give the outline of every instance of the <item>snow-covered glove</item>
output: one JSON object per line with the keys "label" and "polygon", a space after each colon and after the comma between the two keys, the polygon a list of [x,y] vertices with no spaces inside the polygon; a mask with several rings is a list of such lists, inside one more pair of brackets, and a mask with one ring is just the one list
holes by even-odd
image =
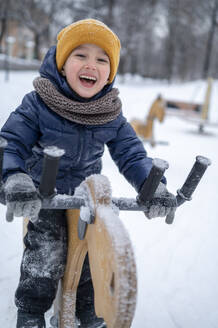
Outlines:
{"label": "snow-covered glove", "polygon": [[175,212],[177,205],[176,197],[171,193],[168,191],[164,183],[160,182],[160,183],[157,188],[153,197],[150,201],[146,201],[146,202],[142,204],[145,205],[148,209],[148,211],[144,213],[147,218],[151,219],[157,217],[165,217],[169,214]]}
{"label": "snow-covered glove", "polygon": [[21,217],[21,216],[29,218],[33,223],[37,220],[39,212],[41,208],[41,200],[34,185],[32,180],[27,174],[21,173],[17,173],[8,177],[4,186],[5,195],[7,207],[7,211],[17,217]]}

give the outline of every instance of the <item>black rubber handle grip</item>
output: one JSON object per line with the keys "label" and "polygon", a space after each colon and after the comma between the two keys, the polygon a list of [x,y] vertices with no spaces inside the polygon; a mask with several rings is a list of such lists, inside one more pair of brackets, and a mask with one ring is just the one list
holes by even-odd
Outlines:
{"label": "black rubber handle grip", "polygon": [[40,195],[44,198],[49,198],[54,196],[55,194],[55,189],[57,172],[58,172],[59,161],[64,152],[65,151],[54,146],[51,147],[48,147],[44,149],[44,153],[43,166],[41,178],[39,187],[39,191]]}
{"label": "black rubber handle grip", "polygon": [[[194,164],[190,172],[181,189],[180,188],[177,192],[176,200],[177,198],[177,206],[179,206],[185,202],[185,201],[190,200],[192,195],[199,183],[207,168],[211,163],[210,159],[207,158],[202,156],[197,156]],[[172,224],[174,219],[175,213],[174,213],[167,215],[165,222],[168,224]]]}
{"label": "black rubber handle grip", "polygon": [[137,198],[138,203],[144,203],[147,201],[151,200],[163,176],[165,171],[169,166],[168,162],[165,161],[161,159],[153,159],[152,163],[153,165],[150,172],[148,177],[145,181],[141,189]]}

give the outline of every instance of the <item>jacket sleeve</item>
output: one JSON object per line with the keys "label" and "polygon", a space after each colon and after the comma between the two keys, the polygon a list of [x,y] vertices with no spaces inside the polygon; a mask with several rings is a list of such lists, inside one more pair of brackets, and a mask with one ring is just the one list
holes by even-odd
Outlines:
{"label": "jacket sleeve", "polygon": [[[148,176],[152,166],[152,158],[148,157],[145,149],[142,143],[137,136],[135,132],[129,123],[125,121],[118,130],[117,137],[107,143],[111,156],[118,167],[120,171],[131,185],[139,192],[144,182]],[[164,177],[162,182],[166,183],[166,179]]]}
{"label": "jacket sleeve", "polygon": [[0,136],[6,139],[8,143],[4,153],[3,166],[3,181],[5,181],[8,176],[14,173],[21,172],[26,173],[25,166],[25,160],[32,155],[32,148],[37,141],[39,135],[38,120],[37,101],[34,92],[33,92],[26,95],[23,100],[21,105],[13,112],[10,115],[8,119],[2,128],[0,134]]}

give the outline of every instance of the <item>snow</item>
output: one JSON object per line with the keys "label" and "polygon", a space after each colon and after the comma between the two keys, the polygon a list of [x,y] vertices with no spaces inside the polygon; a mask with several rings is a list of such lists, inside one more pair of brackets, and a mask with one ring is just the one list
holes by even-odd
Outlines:
{"label": "snow", "polygon": [[166,168],[167,170],[169,166],[168,162],[158,158],[154,158],[152,164],[153,162],[153,166],[157,167],[160,171],[165,172]]}
{"label": "snow", "polygon": [[[144,144],[149,156],[166,160],[170,164],[165,174],[168,182],[168,189],[174,193],[182,186],[192,167],[198,155],[210,158],[213,164],[208,168],[193,196],[191,202],[184,203],[177,211],[173,225],[167,225],[163,218],[147,220],[142,212],[120,211],[120,217],[129,233],[134,249],[136,259],[138,276],[138,293],[136,310],[132,328],[146,327],[151,328],[218,328],[218,285],[217,281],[218,273],[218,240],[217,236],[218,222],[218,193],[217,189],[218,173],[218,126],[206,126],[204,134],[199,134],[197,125],[177,117],[167,116],[164,123],[155,122],[155,137],[157,141],[167,141],[168,145],[159,144],[153,148],[148,144]],[[121,79],[117,78],[117,83],[123,103],[123,111],[129,120],[135,117],[144,119],[149,107],[158,94],[162,94],[164,98],[188,101],[203,102],[206,86],[205,80],[186,83],[175,83],[169,84],[165,81],[154,81],[128,77],[125,83],[121,85]],[[17,218],[11,223],[6,222],[5,217],[6,210],[4,206],[0,205],[1,214],[2,218],[0,222],[0,290],[0,327],[11,328],[15,326],[16,310],[13,299],[15,290],[19,279],[19,268],[23,249],[22,240],[22,220]],[[32,80],[37,76],[37,72],[18,72],[10,73],[9,83],[4,81],[4,72],[0,71],[1,104],[0,127],[4,123],[10,113],[21,101],[25,93],[32,90]],[[106,148],[103,162],[104,168],[102,173],[109,178],[111,184],[113,197],[124,197],[135,198],[136,194],[134,190],[119,173]],[[210,122],[218,123],[218,81],[214,81],[210,110]]]}
{"label": "snow", "polygon": [[66,328],[71,328],[73,319],[75,318],[74,313],[75,309],[73,305],[75,305],[76,295],[74,291],[74,293],[70,291],[70,292],[65,293],[64,298],[63,318],[63,321]]}
{"label": "snow", "polygon": [[0,137],[0,148],[5,148],[7,144],[7,142],[4,138]]}
{"label": "snow", "polygon": [[80,219],[85,222],[90,223],[91,223],[90,216],[91,218],[91,215],[89,207],[82,206],[80,209]]}
{"label": "snow", "polygon": [[55,146],[50,146],[44,149],[44,153],[48,156],[52,157],[53,158],[59,158],[64,155],[65,151],[64,150],[59,148]]}
{"label": "snow", "polygon": [[[120,315],[125,316],[125,322],[131,322],[132,317],[136,304],[136,288],[137,282],[135,278],[136,274],[136,270],[133,251],[129,246],[130,242],[129,235],[127,231],[123,227],[123,222],[118,220],[117,219],[117,214],[116,210],[107,205],[99,205],[98,210],[98,214],[102,221],[103,220],[109,234],[109,236],[113,236],[111,239],[111,246],[116,252],[116,261],[115,261],[118,265],[114,267],[114,274],[123,278],[119,280],[119,285],[116,291],[117,297],[118,298],[117,303],[117,313]],[[115,301],[112,296],[111,300],[109,295],[107,296],[109,300],[109,303]],[[113,256],[113,252],[109,250],[108,252],[112,258]],[[119,323],[119,317],[115,319],[117,319]],[[115,236],[114,231],[117,231]],[[98,228],[100,232],[100,227],[98,227]]]}

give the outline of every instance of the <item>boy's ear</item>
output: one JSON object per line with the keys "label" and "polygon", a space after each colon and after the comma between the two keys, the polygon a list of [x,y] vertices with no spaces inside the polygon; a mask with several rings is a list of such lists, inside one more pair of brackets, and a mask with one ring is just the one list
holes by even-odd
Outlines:
{"label": "boy's ear", "polygon": [[65,67],[62,67],[61,72],[62,75],[65,76],[66,76],[66,74],[64,68]]}

